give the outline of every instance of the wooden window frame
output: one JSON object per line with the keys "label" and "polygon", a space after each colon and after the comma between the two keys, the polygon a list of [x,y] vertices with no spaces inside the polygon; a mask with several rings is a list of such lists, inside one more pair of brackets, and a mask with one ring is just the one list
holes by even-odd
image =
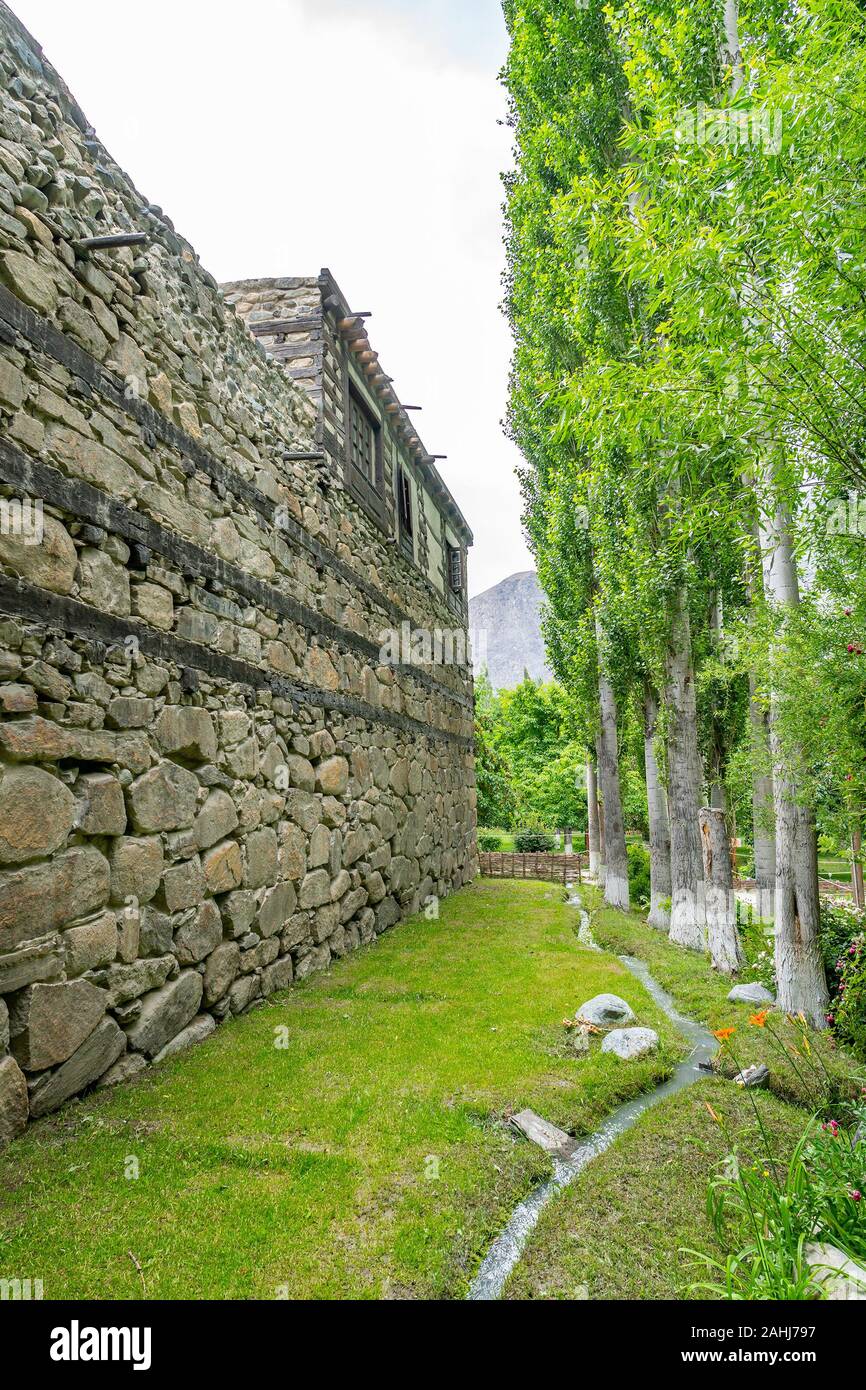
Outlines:
{"label": "wooden window frame", "polygon": [[413,513],[412,482],[411,476],[402,463],[398,462],[396,466],[396,479],[395,490],[398,536],[401,549],[406,556],[414,561],[415,557],[415,518]]}
{"label": "wooden window frame", "polygon": [[[351,465],[367,484],[379,491],[381,483],[381,427],[379,422],[375,419],[360,392],[350,380],[349,387],[348,412],[348,445]],[[356,421],[360,421],[359,430],[366,432],[369,448],[369,460],[359,461],[355,445]]]}
{"label": "wooden window frame", "polygon": [[[445,538],[446,596],[450,606],[462,615],[465,610],[466,570],[463,548],[459,546],[454,546]],[[456,588],[453,582],[455,559],[459,570],[459,584]]]}
{"label": "wooden window frame", "polygon": [[[385,499],[384,476],[384,436],[383,423],[368,403],[362,390],[352,379],[347,362],[344,377],[344,469],[347,489],[376,523],[384,530],[388,530],[388,513]],[[360,412],[372,432],[373,448],[373,479],[356,463],[353,445],[353,420],[355,411]]]}
{"label": "wooden window frame", "polygon": [[[446,557],[448,586],[450,591],[458,596],[462,596],[464,587],[463,559],[461,549],[446,541]],[[454,583],[455,560],[458,573],[458,583]]]}

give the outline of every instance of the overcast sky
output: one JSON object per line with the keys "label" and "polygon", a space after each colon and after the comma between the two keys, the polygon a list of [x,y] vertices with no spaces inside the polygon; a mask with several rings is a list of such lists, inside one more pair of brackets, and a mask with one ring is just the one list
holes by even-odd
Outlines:
{"label": "overcast sky", "polygon": [[521,534],[515,448],[502,437],[510,343],[501,313],[501,172],[510,162],[510,132],[499,124],[506,98],[496,78],[507,48],[499,0],[148,0],[142,5],[115,0],[11,0],[11,4],[72,89],[99,135],[148,200],[160,204],[218,279],[311,274],[328,265],[356,310],[373,310],[369,334],[403,401],[424,406],[417,425],[429,451],[450,456],[439,467],[475,533],[469,584],[473,595],[532,563]]}

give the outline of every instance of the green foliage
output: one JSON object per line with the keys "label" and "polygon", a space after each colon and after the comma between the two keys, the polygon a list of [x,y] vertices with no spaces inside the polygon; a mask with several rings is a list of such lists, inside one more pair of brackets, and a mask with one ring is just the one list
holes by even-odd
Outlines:
{"label": "green foliage", "polygon": [[526,828],[518,831],[514,837],[515,851],[519,853],[548,853],[554,850],[554,838],[550,833],[544,830],[535,828]]}
{"label": "green foliage", "polygon": [[836,975],[839,961],[844,956],[852,942],[866,931],[866,913],[856,907],[852,899],[822,897],[820,907],[820,928],[819,941],[826,972],[830,981]]}
{"label": "green foliage", "polygon": [[644,844],[635,842],[627,845],[628,874],[630,898],[631,902],[644,908],[649,906],[651,897],[650,856]]}
{"label": "green foliage", "polygon": [[476,684],[476,760],[480,760],[479,785],[479,825],[513,827],[525,821],[552,829],[571,827],[582,829],[586,827],[587,813],[584,787],[586,751],[577,733],[573,706],[559,683],[542,684],[527,677],[515,688],[494,694],[485,675]]}
{"label": "green foliage", "polygon": [[852,1048],[861,1059],[866,1059],[866,914],[848,898],[822,898],[819,940],[830,992],[830,1003],[827,1017],[836,1037]]}
{"label": "green foliage", "polygon": [[[848,1127],[833,1120],[823,1124],[811,1119],[787,1164],[780,1164],[774,1147],[766,1140],[756,1153],[745,1154],[732,1144],[721,1171],[709,1184],[708,1211],[718,1238],[725,1243],[732,1220],[750,1233],[746,1243],[722,1261],[698,1254],[697,1259],[721,1279],[697,1286],[719,1298],[779,1301],[821,1298],[821,1287],[804,1259],[804,1248],[810,1241],[829,1242],[861,1264],[866,1256],[866,1197],[863,1193],[863,1149],[852,1142],[854,1131],[866,1114],[862,1107]],[[718,1122],[724,1127],[724,1117],[717,1115]]]}
{"label": "green foliage", "polygon": [[649,835],[648,812],[646,785],[642,774],[643,768],[638,766],[636,757],[623,740],[623,748],[620,761],[620,786],[624,823],[627,830],[640,833],[646,839]]}
{"label": "green foliage", "polygon": [[866,1061],[866,937],[862,932],[851,939],[840,955],[835,967],[835,997],[831,999],[829,1019],[833,1026],[836,1036],[847,1044],[862,1058]]}
{"label": "green foliage", "polygon": [[496,718],[494,696],[487,675],[484,671],[475,684],[475,764],[477,795],[477,814],[479,826],[488,827],[502,826],[510,829],[517,822],[519,814],[519,800],[511,769],[505,757],[496,744],[495,736]]}
{"label": "green foliage", "polygon": [[[866,18],[858,0],[758,0],[740,5],[738,62],[726,49],[722,0],[626,0],[614,7],[597,0],[505,0],[511,46],[505,71],[516,164],[506,182],[508,230],[506,302],[515,342],[508,425],[527,462],[521,476],[525,525],[548,601],[545,631],[553,667],[572,700],[585,746],[594,744],[599,661],[611,676],[621,711],[646,677],[663,692],[672,593],[686,589],[693,641],[700,740],[708,782],[726,783],[740,836],[751,838],[751,783],[766,756],[746,725],[750,688],[757,708],[773,707],[779,750],[799,800],[816,809],[819,827],[841,847],[866,824],[866,521],[858,494],[866,482],[866,212],[861,195],[866,169]],[[761,579],[761,525],[781,515],[812,573],[799,610],[784,615],[764,603]],[[640,765],[633,744],[624,740],[626,819],[635,824],[628,769]],[[702,139],[695,124],[698,112],[720,113],[713,135]]]}
{"label": "green foliage", "polygon": [[485,832],[481,831],[477,836],[479,850],[483,853],[491,853],[501,851],[503,842],[502,838],[498,833],[489,831]]}
{"label": "green foliage", "polygon": [[773,940],[766,927],[753,913],[751,909],[744,913],[741,905],[738,901],[737,910],[738,924],[743,952],[747,963],[749,980],[759,983],[775,994],[777,986]]}

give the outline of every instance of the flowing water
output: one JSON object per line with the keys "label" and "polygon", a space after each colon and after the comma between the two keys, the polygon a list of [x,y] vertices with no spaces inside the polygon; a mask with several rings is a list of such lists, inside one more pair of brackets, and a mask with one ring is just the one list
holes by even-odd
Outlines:
{"label": "flowing water", "polygon": [[[666,1098],[691,1085],[703,1076],[718,1048],[718,1043],[704,1027],[681,1014],[670,995],[656,982],[643,962],[633,957],[621,956],[620,960],[645,987],[662,1010],[674,1023],[692,1047],[689,1055],[676,1069],[672,1076],[650,1092],[642,1094],[618,1107],[593,1134],[579,1141],[568,1160],[554,1159],[553,1176],[519,1203],[501,1234],[494,1242],[473,1280],[468,1296],[470,1300],[494,1300],[499,1298],[509,1275],[517,1263],[542,1210],[557,1193],[572,1183],[592,1160],[610,1147],[616,1138],[632,1126],[640,1115]],[[575,894],[569,898],[569,904],[582,910],[578,939],[586,948],[599,950],[592,937],[586,912],[581,909],[580,898]]]}

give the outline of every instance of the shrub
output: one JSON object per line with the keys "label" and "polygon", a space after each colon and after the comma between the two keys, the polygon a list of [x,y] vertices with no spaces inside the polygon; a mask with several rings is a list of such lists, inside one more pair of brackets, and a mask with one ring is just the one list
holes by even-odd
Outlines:
{"label": "shrub", "polygon": [[774,946],[772,933],[754,912],[751,904],[744,904],[737,900],[737,922],[742,946],[749,972],[749,979],[761,984],[775,994],[777,989]]}
{"label": "shrub", "polygon": [[642,843],[637,842],[627,845],[629,891],[631,903],[648,908],[651,897],[650,854]]}
{"label": "shrub", "polygon": [[[733,1218],[736,1225],[747,1232],[746,1243],[723,1261],[692,1251],[718,1282],[698,1284],[698,1289],[723,1299],[788,1301],[816,1299],[822,1292],[804,1258],[804,1245],[813,1240],[830,1242],[861,1265],[866,1254],[866,1202],[862,1190],[862,1148],[853,1142],[853,1128],[864,1119],[862,1108],[851,1127],[833,1120],[821,1125],[814,1117],[809,1122],[787,1165],[781,1165],[769,1148],[749,1156],[740,1153],[729,1135],[730,1151],[719,1174],[709,1183],[708,1212],[719,1240],[726,1245]],[[716,1120],[724,1126],[724,1119],[710,1110]]]}
{"label": "shrub", "polygon": [[[705,1101],[708,1111],[724,1132],[729,1150],[721,1168],[710,1182],[706,1209],[719,1240],[730,1252],[723,1261],[697,1251],[689,1251],[717,1282],[697,1284],[696,1289],[726,1299],[787,1301],[822,1297],[822,1291],[803,1256],[808,1241],[827,1241],[861,1264],[866,1256],[866,1205],[863,1176],[864,1148],[857,1138],[866,1119],[866,1101],[846,1098],[812,1045],[802,1015],[781,1022],[765,1008],[749,1018],[749,1025],[766,1031],[780,1060],[806,1085],[813,1114],[787,1164],[781,1161],[765,1128],[763,1111],[754,1093],[747,1090],[760,1136],[756,1152],[742,1153],[722,1116]],[[732,1027],[717,1032],[725,1059],[742,1070],[729,1040],[738,1030]],[[742,1232],[743,1245],[730,1251],[731,1231]],[[792,1029],[797,1039],[796,1045],[789,1040]]]}
{"label": "shrub", "polygon": [[837,1036],[854,1049],[860,1057],[866,1058],[866,924],[866,913],[857,909],[852,900],[844,898],[821,899],[820,912],[820,944],[831,996],[828,1019]]}
{"label": "shrub", "polygon": [[554,839],[550,833],[541,829],[536,828],[532,829],[524,829],[517,832],[514,837],[515,851],[519,853],[531,853],[552,852],[554,848]]}
{"label": "shrub", "polygon": [[856,908],[851,898],[824,898],[820,899],[820,922],[819,939],[826,972],[831,989],[835,986],[837,976],[836,965],[854,938],[866,931],[866,914]]}
{"label": "shrub", "polygon": [[495,832],[487,831],[478,833],[478,847],[481,853],[486,853],[497,852],[501,850],[502,840],[499,834]]}
{"label": "shrub", "polygon": [[836,995],[831,1001],[828,1018],[837,1036],[849,1045],[861,1057],[866,1058],[866,938],[862,933],[849,942],[836,964]]}

